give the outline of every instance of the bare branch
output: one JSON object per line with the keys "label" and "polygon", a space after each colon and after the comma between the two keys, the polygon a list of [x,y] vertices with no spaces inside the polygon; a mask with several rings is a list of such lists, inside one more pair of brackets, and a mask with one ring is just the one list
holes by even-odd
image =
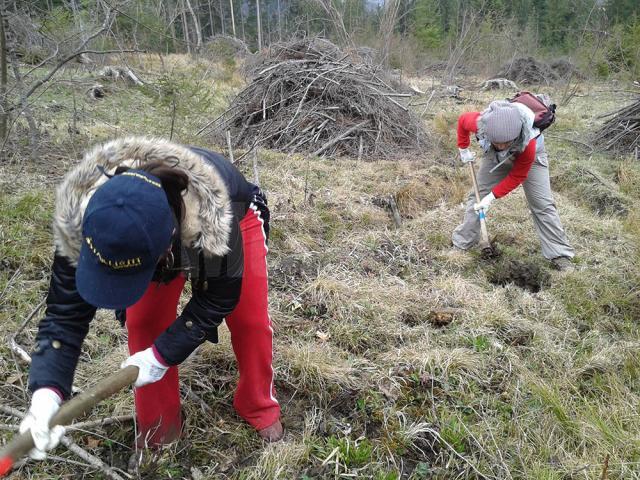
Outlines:
{"label": "bare branch", "polygon": [[339,12],[331,0],[314,0],[314,3],[320,6],[325,12],[327,14],[343,44],[354,47],[355,45],[344,23],[343,13]]}
{"label": "bare branch", "polygon": [[60,441],[67,449],[86,462],[90,465],[97,468],[106,476],[114,480],[124,480],[124,478],[120,475],[111,467],[106,464],[97,457],[88,452],[75,443],[72,439],[67,436],[63,436]]}
{"label": "bare branch", "polygon": [[28,98],[39,88],[51,79],[57,72],[61,68],[67,63],[81,54],[94,52],[91,50],[86,50],[85,47],[89,42],[108,30],[109,30],[116,15],[112,15],[112,11],[110,8],[107,12],[106,16],[101,28],[88,37],[80,46],[78,50],[64,58],[44,77],[40,80],[34,83],[24,96],[24,98]]}

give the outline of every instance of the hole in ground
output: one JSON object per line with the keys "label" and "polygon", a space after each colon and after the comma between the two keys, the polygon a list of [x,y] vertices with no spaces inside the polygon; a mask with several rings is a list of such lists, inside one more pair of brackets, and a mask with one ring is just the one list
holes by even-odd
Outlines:
{"label": "hole in ground", "polygon": [[538,265],[511,259],[498,262],[488,273],[488,278],[489,282],[496,285],[505,286],[508,284],[513,284],[521,288],[535,293],[539,291],[548,284],[549,274],[541,269]]}

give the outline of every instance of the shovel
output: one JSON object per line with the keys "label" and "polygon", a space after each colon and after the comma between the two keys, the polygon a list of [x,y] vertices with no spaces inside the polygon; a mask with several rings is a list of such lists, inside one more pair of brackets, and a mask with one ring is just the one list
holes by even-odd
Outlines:
{"label": "shovel", "polygon": [[[494,249],[490,242],[487,228],[485,211],[482,209],[478,211],[478,216],[480,221],[481,237],[479,244],[481,251],[484,256],[493,256],[495,253]],[[476,201],[478,204],[481,200],[473,160],[467,163],[469,166],[475,194]]]}
{"label": "shovel", "polygon": [[[137,366],[127,366],[98,383],[94,387],[63,404],[50,421],[49,426],[53,427],[57,425],[70,425],[74,419],[86,414],[100,402],[135,382],[139,370]],[[27,454],[34,446],[33,439],[29,430],[14,437],[0,453],[0,477],[6,476],[11,470],[15,462]]]}

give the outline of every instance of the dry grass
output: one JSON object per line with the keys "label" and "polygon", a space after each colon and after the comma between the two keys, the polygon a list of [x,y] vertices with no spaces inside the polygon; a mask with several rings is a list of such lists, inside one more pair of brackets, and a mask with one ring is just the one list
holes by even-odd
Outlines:
{"label": "dry grass", "polygon": [[[503,263],[488,263],[477,254],[452,251],[449,236],[463,215],[462,202],[469,183],[464,170],[452,164],[451,121],[459,110],[481,105],[503,95],[468,91],[469,104],[439,99],[430,110],[448,112],[428,121],[428,126],[443,143],[427,156],[395,162],[314,160],[259,151],[260,183],[268,192],[273,214],[270,249],[271,313],[277,333],[275,351],[276,383],[288,432],[284,443],[265,447],[231,407],[236,370],[227,330],[222,326],[220,345],[206,345],[182,367],[183,383],[191,393],[184,401],[188,429],[184,440],[143,465],[142,478],[300,478],[449,479],[456,478],[543,479],[547,480],[601,478],[604,458],[609,455],[608,478],[640,479],[640,364],[638,235],[640,229],[638,183],[640,167],[629,159],[585,155],[583,148],[562,138],[577,138],[595,123],[596,115],[624,102],[600,84],[558,113],[572,119],[549,132],[547,144],[561,218],[578,254],[576,272],[562,275],[551,270],[542,255],[521,190],[496,203],[489,216],[490,233],[498,238],[504,259],[533,264],[549,278],[540,292],[532,293],[512,285],[492,285],[491,272]],[[46,292],[51,251],[50,221],[53,187],[51,180],[61,171],[38,163],[17,174],[17,165],[2,166],[0,257],[0,392],[3,402],[18,407],[25,405],[20,376],[7,347],[6,338]],[[108,311],[94,320],[75,382],[84,387],[116,368],[125,354],[124,335]],[[132,426],[110,426],[93,433],[98,442],[87,443],[88,434],[73,434],[80,443],[107,462],[123,468],[133,437]],[[628,215],[592,209],[591,187],[571,176],[580,167],[602,178],[609,193],[628,201]],[[129,120],[123,117],[117,130],[166,132],[167,115],[139,92],[122,92],[140,108],[151,109],[145,124],[139,111]],[[25,467],[12,478],[98,478],[91,470],[55,461]],[[108,416],[132,411],[132,396],[125,392],[101,406],[94,416]],[[453,307],[458,312],[449,325],[439,327],[428,322],[430,310]],[[395,196],[404,220],[399,230],[379,199]],[[32,325],[19,339],[28,347],[36,329]],[[96,106],[95,121],[106,118],[107,103]],[[179,129],[178,140],[193,141],[186,127]],[[78,158],[68,152],[61,169]],[[240,167],[253,178],[249,161]],[[0,424],[16,421],[2,415]]]}

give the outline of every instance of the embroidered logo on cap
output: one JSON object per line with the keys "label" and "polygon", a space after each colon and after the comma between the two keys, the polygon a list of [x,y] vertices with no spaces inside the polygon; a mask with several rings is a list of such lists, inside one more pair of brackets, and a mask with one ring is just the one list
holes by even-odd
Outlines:
{"label": "embroidered logo on cap", "polygon": [[129,176],[141,179],[152,185],[162,189],[162,185],[160,183],[153,180],[141,174],[134,172],[128,171],[121,174],[121,175],[125,176]]}
{"label": "embroidered logo on cap", "polygon": [[138,257],[122,260],[115,260],[105,259],[102,255],[93,244],[91,237],[86,237],[85,240],[89,248],[94,254],[102,264],[106,265],[111,268],[116,270],[137,267],[141,266],[142,262],[140,257]]}

